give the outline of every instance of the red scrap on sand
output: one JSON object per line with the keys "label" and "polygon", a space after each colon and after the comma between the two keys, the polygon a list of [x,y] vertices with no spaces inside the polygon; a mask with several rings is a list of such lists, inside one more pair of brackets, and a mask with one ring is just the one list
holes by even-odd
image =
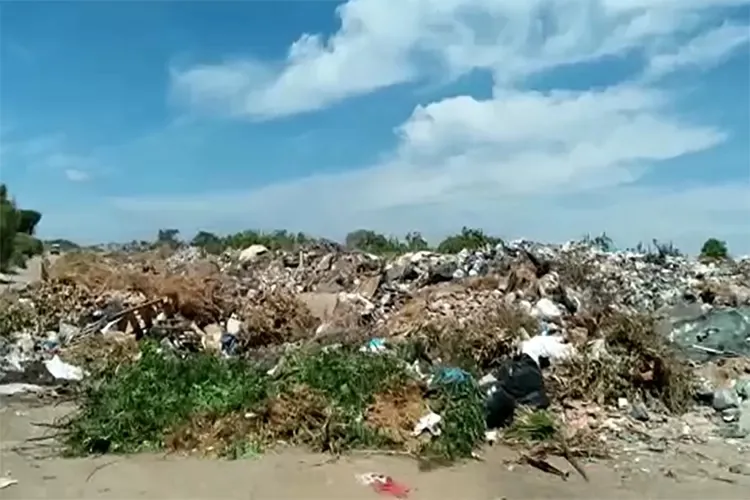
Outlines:
{"label": "red scrap on sand", "polygon": [[377,493],[391,496],[400,499],[407,498],[410,490],[406,485],[396,482],[389,476],[371,473],[359,476],[359,479],[363,484],[370,485]]}

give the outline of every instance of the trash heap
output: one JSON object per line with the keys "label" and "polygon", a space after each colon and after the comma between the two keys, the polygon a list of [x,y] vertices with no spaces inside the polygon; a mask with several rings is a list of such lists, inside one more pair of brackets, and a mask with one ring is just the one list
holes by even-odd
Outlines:
{"label": "trash heap", "polygon": [[[398,424],[398,439],[406,443],[404,422],[423,412],[422,429],[429,434],[441,433],[440,421],[461,413],[444,400],[442,414],[428,395],[436,380],[469,382],[479,391],[485,430],[507,429],[527,414],[523,408],[551,410],[571,426],[590,435],[614,426],[603,417],[593,424],[595,408],[615,408],[627,418],[648,426],[650,412],[668,414],[688,411],[701,400],[714,407],[725,435],[750,436],[750,403],[744,366],[750,371],[750,262],[701,262],[683,257],[627,252],[605,252],[583,242],[552,246],[523,240],[487,248],[450,254],[421,251],[386,258],[346,249],[332,242],[305,246],[293,251],[271,251],[260,244],[214,257],[192,246],[169,252],[149,250],[66,254],[56,261],[42,281],[0,297],[0,365],[6,393],[22,391],[42,379],[24,380],[20,373],[46,371],[54,379],[79,380],[115,364],[131,365],[141,356],[139,344],[152,341],[181,360],[199,352],[263,367],[267,377],[277,377],[311,352],[355,346],[368,355],[398,356],[412,382],[401,388],[369,389],[367,400],[355,406],[361,417],[374,419],[372,405],[397,404],[410,408],[410,417]],[[331,398],[326,385],[313,377],[285,389],[316,407]],[[171,434],[173,443],[197,440],[184,434],[196,431],[184,428]],[[264,411],[280,411],[278,399]],[[411,393],[426,395],[415,403]]]}

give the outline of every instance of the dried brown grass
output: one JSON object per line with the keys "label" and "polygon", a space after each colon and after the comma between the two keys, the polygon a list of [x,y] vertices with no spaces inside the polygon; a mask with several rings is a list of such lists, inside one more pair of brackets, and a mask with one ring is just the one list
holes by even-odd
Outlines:
{"label": "dried brown grass", "polygon": [[668,344],[666,340],[655,330],[654,320],[648,316],[612,313],[599,319],[597,324],[606,343],[607,355],[599,359],[587,354],[556,367],[554,374],[548,381],[552,393],[560,400],[579,399],[594,401],[600,404],[613,404],[618,397],[628,397],[634,400],[660,401],[668,410],[677,413],[685,411],[692,403],[695,385],[695,377],[692,369]]}
{"label": "dried brown grass", "polygon": [[246,330],[239,339],[245,348],[250,349],[311,338],[320,324],[320,320],[313,315],[305,304],[292,294],[284,291],[275,291],[273,292],[263,292],[258,296],[250,300],[241,310],[241,314]]}
{"label": "dried brown grass", "polygon": [[91,335],[81,337],[71,344],[64,347],[60,353],[62,359],[77,366],[81,366],[91,372],[95,373],[134,362],[140,353],[140,349],[138,343],[133,335],[117,334]]}
{"label": "dried brown grass", "polygon": [[265,440],[281,441],[292,444],[306,444],[321,448],[328,439],[326,435],[333,415],[333,411],[325,395],[303,384],[297,384],[288,391],[278,395],[270,401],[263,416],[262,433]]}
{"label": "dried brown grass", "polygon": [[482,370],[488,369],[513,352],[519,341],[523,339],[525,334],[534,334],[538,326],[537,321],[518,307],[495,303],[484,305],[482,313],[466,317],[460,315],[429,320],[416,326],[416,337],[421,340],[431,358],[440,358],[447,362],[461,366],[465,363],[469,363]]}
{"label": "dried brown grass", "polygon": [[395,386],[375,395],[374,400],[365,411],[365,421],[371,428],[375,429],[392,442],[409,451],[416,452],[420,446],[420,440],[411,435],[415,424],[428,410],[422,387],[413,381],[403,385]]}
{"label": "dried brown grass", "polygon": [[141,300],[167,298],[179,313],[187,319],[202,325],[218,321],[223,318],[226,312],[236,310],[237,302],[231,286],[217,273],[207,272],[206,268],[187,269],[184,274],[171,274],[166,271],[164,263],[148,254],[116,258],[94,253],[79,252],[67,254],[58,259],[50,269],[48,286],[56,288],[55,292],[60,292],[62,287],[74,287],[79,295],[87,294],[90,298],[87,302],[101,302],[100,298],[110,297],[115,292],[126,292],[134,294]]}
{"label": "dried brown grass", "polygon": [[194,416],[191,420],[168,433],[165,439],[166,448],[173,452],[185,452],[216,456],[226,456],[231,448],[255,435],[257,431],[257,423],[251,416],[241,412],[234,412],[229,414],[220,416],[213,414],[202,414]]}

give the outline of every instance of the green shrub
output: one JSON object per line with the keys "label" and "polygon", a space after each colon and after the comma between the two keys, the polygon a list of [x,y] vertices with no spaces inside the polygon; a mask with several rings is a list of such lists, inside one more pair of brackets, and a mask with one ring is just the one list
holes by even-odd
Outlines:
{"label": "green shrub", "polygon": [[464,249],[471,250],[479,250],[489,246],[494,246],[502,242],[501,238],[492,237],[487,235],[480,229],[475,229],[463,227],[461,232],[456,235],[448,236],[438,245],[437,250],[442,253],[457,253]]}
{"label": "green shrub", "polygon": [[19,232],[14,236],[14,245],[15,253],[23,256],[27,258],[42,254],[44,250],[44,246],[42,241],[28,234]]}
{"label": "green shrub", "polygon": [[714,238],[709,238],[703,245],[700,254],[701,258],[716,260],[726,259],[728,256],[728,249],[725,242]]}

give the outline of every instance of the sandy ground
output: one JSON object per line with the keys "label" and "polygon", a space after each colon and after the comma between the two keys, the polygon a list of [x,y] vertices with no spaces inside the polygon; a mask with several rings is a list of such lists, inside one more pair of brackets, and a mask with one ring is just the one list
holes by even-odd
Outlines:
{"label": "sandy ground", "polygon": [[85,459],[44,458],[52,455],[52,449],[27,439],[49,433],[50,429],[32,424],[49,421],[71,409],[63,406],[40,406],[26,402],[0,402],[0,467],[3,474],[19,482],[0,491],[2,499],[68,498],[95,499],[149,498],[314,499],[377,499],[380,495],[357,482],[356,475],[368,472],[387,474],[412,488],[408,498],[437,500],[562,499],[637,499],[658,498],[703,499],[707,498],[750,499],[750,476],[729,473],[729,465],[750,462],[729,445],[681,448],[608,462],[585,464],[591,480],[588,484],[563,461],[553,460],[554,465],[572,473],[566,481],[528,466],[509,465],[517,455],[513,451],[495,447],[484,452],[484,461],[473,461],[450,468],[421,473],[414,461],[405,457],[351,456],[334,460],[330,457],[297,450],[285,450],[250,459],[227,461],[147,454],[127,457],[109,456]]}
{"label": "sandy ground", "polygon": [[[0,292],[9,289],[19,289],[24,287],[33,282],[38,281],[41,277],[42,257],[37,256],[27,260],[25,269],[17,269],[11,274],[0,274]],[[47,258],[51,265],[59,256],[57,255],[48,255]]]}

